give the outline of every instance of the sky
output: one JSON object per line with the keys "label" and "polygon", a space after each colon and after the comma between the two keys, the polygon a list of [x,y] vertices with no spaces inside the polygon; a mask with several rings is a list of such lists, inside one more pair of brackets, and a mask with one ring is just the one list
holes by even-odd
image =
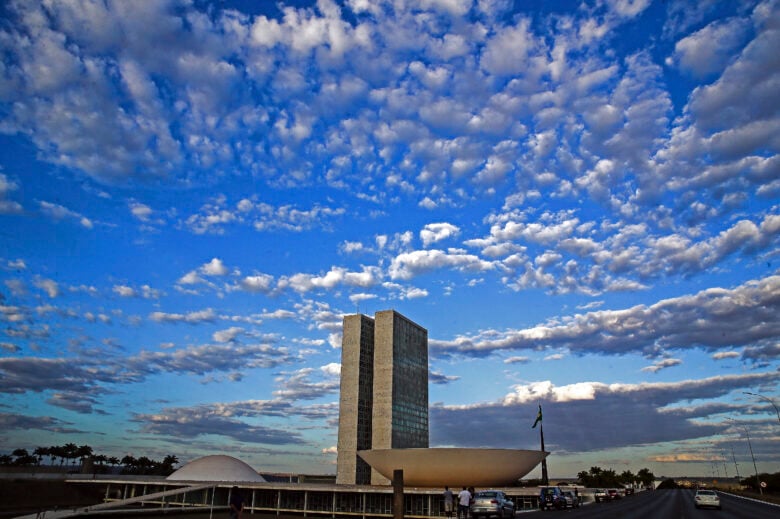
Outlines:
{"label": "sky", "polygon": [[780,3],[776,1],[585,0],[581,1],[427,0],[212,1],[10,0],[0,5],[0,453],[75,442],[106,456],[192,459],[209,454],[233,455],[262,472],[335,474],[342,316],[394,309],[429,330],[430,446],[539,449],[539,429],[531,427],[541,404],[550,477],[570,477],[591,467],[666,475],[747,476],[753,473],[752,449],[758,471],[780,472],[780,389]]}

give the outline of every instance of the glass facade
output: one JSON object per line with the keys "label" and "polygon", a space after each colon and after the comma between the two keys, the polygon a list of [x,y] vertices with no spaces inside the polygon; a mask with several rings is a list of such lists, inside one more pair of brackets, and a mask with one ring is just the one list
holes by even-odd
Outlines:
{"label": "glass facade", "polygon": [[342,362],[337,479],[338,484],[387,484],[375,479],[379,476],[356,452],[363,450],[390,448],[428,448],[428,353],[427,330],[394,311],[389,310],[376,313],[373,319],[362,314],[345,316],[342,344]]}
{"label": "glass facade", "polygon": [[429,444],[428,413],[428,364],[427,331],[414,323],[396,314],[393,324],[393,387],[392,410],[392,448],[427,448]]}

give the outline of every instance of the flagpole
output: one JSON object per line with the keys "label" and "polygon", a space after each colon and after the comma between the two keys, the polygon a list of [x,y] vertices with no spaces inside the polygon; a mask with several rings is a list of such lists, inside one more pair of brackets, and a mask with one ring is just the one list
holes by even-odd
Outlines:
{"label": "flagpole", "polygon": [[[545,486],[549,485],[548,470],[547,468],[546,457],[542,461],[542,484]],[[543,429],[543,421],[540,420],[540,428],[541,448],[542,453],[545,451]]]}

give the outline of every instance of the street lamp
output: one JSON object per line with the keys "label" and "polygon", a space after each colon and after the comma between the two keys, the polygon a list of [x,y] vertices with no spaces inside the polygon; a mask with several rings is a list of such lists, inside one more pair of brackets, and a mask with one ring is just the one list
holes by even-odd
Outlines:
{"label": "street lamp", "polygon": [[773,406],[776,412],[778,419],[779,423],[780,421],[780,410],[773,400],[763,395],[750,392],[743,392],[743,394],[754,396],[767,401]]}
{"label": "street lamp", "polygon": [[758,485],[760,495],[763,495],[761,484],[758,473],[755,459],[752,448],[752,445],[750,441],[749,432],[747,426],[740,424],[736,420],[729,418],[726,419],[738,424],[742,426],[745,432],[754,467],[756,479],[757,487]]}

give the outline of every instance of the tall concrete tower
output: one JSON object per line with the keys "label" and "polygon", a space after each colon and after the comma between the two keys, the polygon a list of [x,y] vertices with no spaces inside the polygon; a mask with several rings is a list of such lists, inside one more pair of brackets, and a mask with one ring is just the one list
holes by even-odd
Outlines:
{"label": "tall concrete tower", "polygon": [[357,450],[397,448],[427,448],[429,444],[428,423],[428,343],[427,330],[393,310],[376,312],[374,319],[361,314],[344,316],[343,327],[337,468],[337,484],[390,484],[387,480],[357,456]]}

